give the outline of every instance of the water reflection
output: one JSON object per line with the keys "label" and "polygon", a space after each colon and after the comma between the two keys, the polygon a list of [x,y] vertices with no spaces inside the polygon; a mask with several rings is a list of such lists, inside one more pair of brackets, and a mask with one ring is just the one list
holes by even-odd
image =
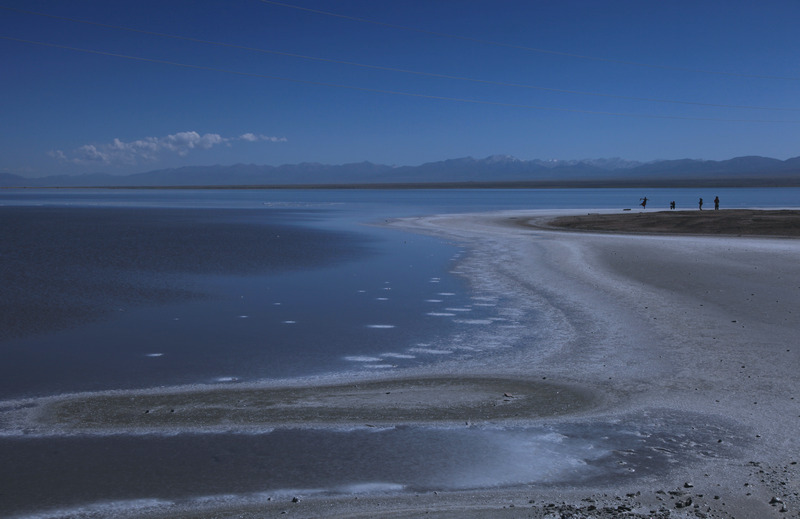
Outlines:
{"label": "water reflection", "polygon": [[[243,500],[293,493],[416,492],[524,485],[576,485],[601,480],[607,482],[664,473],[677,464],[685,464],[704,459],[729,456],[745,442],[743,432],[722,419],[715,421],[690,415],[655,411],[632,414],[613,421],[592,421],[513,428],[490,426],[448,428],[403,426],[332,431],[328,430],[282,429],[257,434],[179,434],[172,436],[122,436],[24,439],[7,438],[0,441],[0,459],[5,460],[1,477],[7,500],[1,512],[14,512],[41,501],[41,507],[65,507],[101,501],[172,500],[238,496]],[[43,503],[41,489],[47,487],[47,497]]]}

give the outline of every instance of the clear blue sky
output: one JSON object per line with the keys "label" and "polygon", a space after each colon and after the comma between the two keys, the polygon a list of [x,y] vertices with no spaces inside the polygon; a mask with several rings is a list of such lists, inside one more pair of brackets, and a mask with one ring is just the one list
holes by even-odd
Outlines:
{"label": "clear blue sky", "polygon": [[720,160],[743,155],[761,155],[784,159],[800,155],[800,3],[796,0],[622,0],[286,0],[282,3],[253,0],[0,0],[0,171],[28,176],[98,172],[121,174],[187,165],[373,162],[406,166],[465,156],[511,155],[523,159],[572,159],[614,157],[636,160],[695,158]]}

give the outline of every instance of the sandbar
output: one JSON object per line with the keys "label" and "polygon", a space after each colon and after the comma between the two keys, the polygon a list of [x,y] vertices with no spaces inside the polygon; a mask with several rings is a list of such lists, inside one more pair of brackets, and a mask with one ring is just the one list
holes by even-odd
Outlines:
{"label": "sandbar", "polygon": [[510,422],[577,413],[594,405],[596,396],[573,385],[561,385],[539,380],[505,377],[492,378],[466,375],[457,377],[417,377],[373,379],[357,379],[338,384],[267,386],[262,384],[232,385],[221,388],[202,386],[139,391],[117,391],[68,395],[38,399],[16,411],[17,419],[23,418],[27,435],[121,434],[168,433],[172,432],[261,431],[273,428],[342,428],[404,424],[474,424],[503,421]]}

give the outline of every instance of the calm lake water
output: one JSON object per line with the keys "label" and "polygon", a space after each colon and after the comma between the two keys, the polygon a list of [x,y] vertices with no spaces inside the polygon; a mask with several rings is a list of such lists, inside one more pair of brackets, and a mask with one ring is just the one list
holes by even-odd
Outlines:
{"label": "calm lake water", "polygon": [[[447,358],[486,354],[477,348],[493,341],[514,348],[498,316],[505,315],[503,296],[476,294],[456,272],[461,251],[457,244],[374,225],[393,217],[506,209],[631,209],[646,195],[649,210],[666,209],[672,199],[679,208],[696,208],[697,197],[722,199],[722,207],[800,207],[800,189],[638,190],[257,191],[221,190],[0,190],[0,399],[83,390],[244,381],[357,371],[387,372]],[[255,433],[77,436],[0,435],[0,516],[85,518],[191,511],[208,504],[290,503],[293,496],[410,492],[523,485],[577,484],[588,481],[610,481],[658,474],[706,455],[727,456],[719,437],[738,443],[736,427],[687,415],[644,411],[606,423],[563,423],[524,428],[479,427],[397,427],[344,430],[271,430]],[[536,326],[536,316],[525,316],[524,327]],[[485,325],[493,329],[491,337],[479,334]]]}
{"label": "calm lake water", "polygon": [[632,190],[567,189],[555,190],[0,190],[0,273],[4,282],[0,298],[0,398],[41,395],[70,391],[238,381],[333,373],[350,370],[389,370],[464,354],[446,347],[448,337],[471,325],[494,318],[498,302],[478,304],[461,278],[451,273],[460,252],[456,244],[372,225],[388,218],[439,213],[488,211],[502,209],[635,208],[640,197],[648,196],[650,209],[665,209],[671,199],[681,208],[696,207],[696,199],[721,197],[723,207],[790,207],[800,205],[800,189]]}

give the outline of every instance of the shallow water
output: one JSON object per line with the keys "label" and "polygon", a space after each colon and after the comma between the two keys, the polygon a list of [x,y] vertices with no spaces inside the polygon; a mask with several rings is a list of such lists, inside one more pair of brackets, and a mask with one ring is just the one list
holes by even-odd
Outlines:
{"label": "shallow water", "polygon": [[451,303],[485,317],[489,309],[471,308],[464,284],[446,271],[457,249],[426,237],[408,236],[364,226],[361,230],[320,229],[309,224],[334,219],[325,211],[96,207],[10,207],[0,207],[0,220],[5,222],[0,248],[0,265],[5,283],[0,300],[0,339],[6,359],[0,366],[0,398],[68,391],[288,377],[354,369],[388,369],[425,360],[425,355],[407,351],[447,334],[457,324],[435,311]]}
{"label": "shallow water", "polygon": [[[469,349],[453,349],[453,335],[470,336],[495,323],[502,313],[502,301],[474,299],[463,279],[451,273],[461,252],[454,244],[370,225],[394,217],[440,213],[505,209],[606,208],[635,207],[641,192],[629,189],[473,190],[80,190],[0,190],[0,344],[5,359],[0,365],[0,398],[48,394],[69,391],[289,377],[357,370],[389,370],[469,353]],[[646,190],[653,210],[675,199],[681,209],[700,196],[720,196],[724,207],[779,207],[800,205],[800,189],[716,189],[713,193],[692,189]]]}
{"label": "shallow water", "polygon": [[6,464],[0,475],[0,488],[4,488],[3,513],[22,513],[35,502],[39,511],[50,509],[53,513],[36,513],[36,517],[79,517],[82,507],[86,514],[108,512],[108,508],[187,508],[224,502],[233,505],[322,494],[408,492],[601,482],[609,484],[632,478],[661,474],[676,465],[729,455],[745,443],[743,432],[725,422],[709,423],[706,418],[656,412],[627,415],[614,422],[583,422],[526,428],[474,427],[448,428],[424,427],[361,428],[353,430],[280,430],[256,434],[197,434],[23,439],[0,442],[0,457]]}

